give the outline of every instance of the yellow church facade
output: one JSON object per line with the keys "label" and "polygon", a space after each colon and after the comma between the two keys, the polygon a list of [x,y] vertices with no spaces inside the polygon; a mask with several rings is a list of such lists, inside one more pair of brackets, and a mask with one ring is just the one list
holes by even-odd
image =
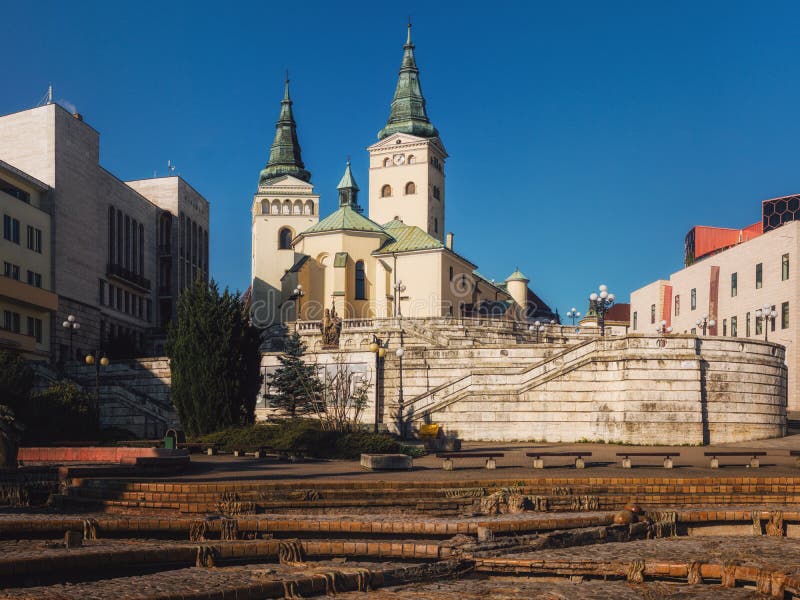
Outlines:
{"label": "yellow church facade", "polygon": [[320,220],[319,198],[310,182],[311,176],[302,161],[287,81],[274,141],[266,168],[262,170],[252,207],[252,266],[251,313],[257,325],[265,326],[299,320],[321,320],[326,309],[333,309],[343,319],[412,318],[483,316],[518,319],[558,319],[528,287],[528,279],[517,270],[505,280],[497,283],[480,275],[475,264],[453,249],[453,233],[445,233],[445,166],[448,155],[438,133],[427,116],[409,30],[389,119],[378,135],[379,141],[367,149],[370,154],[366,216],[359,201],[360,189],[348,163],[338,187],[338,210]]}

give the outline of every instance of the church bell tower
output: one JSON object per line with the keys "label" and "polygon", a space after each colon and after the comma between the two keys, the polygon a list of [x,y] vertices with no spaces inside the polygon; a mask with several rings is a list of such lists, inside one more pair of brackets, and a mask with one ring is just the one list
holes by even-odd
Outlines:
{"label": "church bell tower", "polygon": [[422,94],[409,23],[401,66],[388,120],[385,126],[378,134],[379,142],[367,148],[370,154],[369,190],[369,218],[382,225],[397,218],[408,225],[416,225],[436,239],[444,241],[445,223],[445,162],[447,155],[437,130],[427,117],[425,100]]}

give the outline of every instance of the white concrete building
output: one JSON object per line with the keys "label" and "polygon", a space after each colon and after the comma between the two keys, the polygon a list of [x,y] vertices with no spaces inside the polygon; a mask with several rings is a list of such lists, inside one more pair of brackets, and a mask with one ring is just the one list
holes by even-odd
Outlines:
{"label": "white concrete building", "polygon": [[[163,325],[172,317],[178,290],[196,277],[208,278],[208,202],[179,177],[124,183],[100,165],[100,134],[76,115],[54,103],[0,117],[0,159],[48,187],[51,210],[52,290],[58,297],[58,307],[53,322],[51,340],[52,360],[82,359],[85,354],[98,348],[127,346],[131,352],[150,354],[163,351],[157,344],[163,337]],[[60,325],[71,313],[82,326],[71,335]]]}
{"label": "white concrete building", "polygon": [[[785,345],[788,370],[788,410],[800,410],[800,394],[797,371],[798,363],[797,343],[800,324],[797,315],[800,290],[800,273],[797,268],[800,239],[800,222],[786,220],[782,223],[769,225],[769,207],[777,201],[765,201],[764,234],[759,234],[752,226],[746,230],[714,230],[702,240],[700,228],[693,229],[687,237],[687,267],[673,274],[667,279],[658,280],[631,293],[630,333],[654,334],[662,321],[676,333],[692,333],[775,342]],[[765,321],[758,311],[766,305],[776,313],[776,318]],[[756,401],[758,392],[755,388],[750,396]],[[707,319],[705,331],[702,322],[706,315]]]}

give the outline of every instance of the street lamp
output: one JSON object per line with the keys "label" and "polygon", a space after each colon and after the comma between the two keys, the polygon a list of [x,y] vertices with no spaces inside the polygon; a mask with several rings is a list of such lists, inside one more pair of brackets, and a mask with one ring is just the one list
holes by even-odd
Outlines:
{"label": "street lamp", "polygon": [[405,439],[405,428],[404,407],[403,384],[403,364],[404,348],[400,346],[395,353],[399,360],[399,395],[398,399],[399,419],[399,430],[401,439]]}
{"label": "street lamp", "polygon": [[375,407],[374,432],[377,433],[379,429],[380,414],[379,407],[379,401],[382,394],[383,382],[383,364],[387,351],[388,341],[383,343],[374,333],[372,341],[368,346],[368,350],[376,355],[376,369],[377,373],[376,380]]}
{"label": "street lamp", "polygon": [[529,326],[529,331],[536,333],[536,344],[539,340],[540,333],[544,332],[545,328],[538,319],[534,324]]}
{"label": "street lamp", "polygon": [[763,307],[756,310],[755,313],[756,318],[758,319],[763,317],[763,325],[764,329],[765,341],[768,341],[768,333],[770,322],[774,322],[777,316],[777,312],[768,304],[765,304]]}
{"label": "street lamp", "polygon": [[86,355],[85,359],[86,365],[95,365],[95,408],[95,416],[99,427],[100,413],[100,401],[99,386],[100,366],[105,367],[109,365],[109,359],[99,350],[95,350],[93,354]]}
{"label": "street lamp", "polygon": [[67,318],[62,324],[63,327],[69,331],[70,349],[70,360],[74,359],[73,358],[73,335],[76,330],[80,329],[80,323],[76,319],[74,315],[70,314]]}
{"label": "street lamp", "polygon": [[401,294],[406,291],[406,287],[403,283],[401,279],[393,286],[394,290],[395,304],[395,316],[402,316],[400,305]]}
{"label": "street lamp", "polygon": [[604,336],[605,328],[605,317],[606,313],[614,303],[615,299],[615,294],[608,292],[608,288],[605,284],[601,284],[598,289],[598,293],[593,292],[589,297],[590,303],[590,309],[594,309],[598,316],[598,323],[600,327],[601,337]]}
{"label": "street lamp", "polygon": [[704,337],[706,334],[708,326],[712,328],[716,325],[716,321],[713,319],[709,319],[708,314],[704,314],[701,319],[697,319],[695,323],[698,327],[702,327],[702,330]]}
{"label": "street lamp", "polygon": [[578,312],[574,306],[570,311],[567,312],[566,316],[572,320],[572,325],[574,328],[576,319],[580,318],[581,314],[579,311]]}
{"label": "street lamp", "polygon": [[667,326],[667,322],[664,320],[662,320],[659,325],[659,326],[656,330],[656,332],[663,335],[666,334],[672,333],[673,329],[671,326]]}
{"label": "street lamp", "polygon": [[302,297],[305,295],[301,284],[298,284],[294,289],[291,297],[297,304],[297,309],[296,320],[301,320],[302,313],[301,310]]}

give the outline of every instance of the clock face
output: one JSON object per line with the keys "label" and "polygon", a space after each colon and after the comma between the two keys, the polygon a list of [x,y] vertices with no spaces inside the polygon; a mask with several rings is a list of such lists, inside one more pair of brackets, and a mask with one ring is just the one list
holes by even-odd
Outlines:
{"label": "clock face", "polygon": [[393,161],[395,165],[401,165],[405,163],[405,156],[401,154],[395,154],[393,157]]}

